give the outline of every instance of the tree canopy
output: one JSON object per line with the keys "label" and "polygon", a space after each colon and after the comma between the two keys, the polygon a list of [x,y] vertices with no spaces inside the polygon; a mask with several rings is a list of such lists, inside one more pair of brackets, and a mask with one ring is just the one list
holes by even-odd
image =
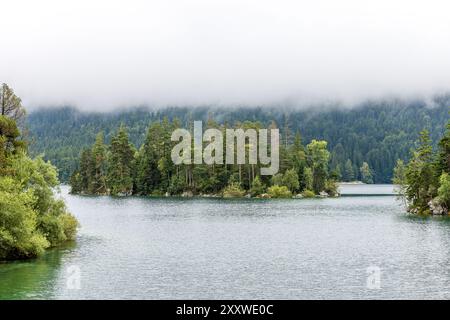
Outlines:
{"label": "tree canopy", "polygon": [[[18,109],[9,109],[10,104],[6,103],[7,108],[3,110],[4,114],[0,115],[0,260],[33,258],[43,253],[46,248],[58,245],[65,241],[74,239],[78,225],[77,221],[67,210],[63,201],[55,197],[54,190],[59,184],[56,170],[50,163],[45,161],[40,157],[32,159],[27,155],[26,144],[20,138],[20,132],[15,122],[25,113]],[[1,99],[5,99],[5,88],[10,89],[4,84]]]}
{"label": "tree canopy", "polygon": [[[426,127],[429,131],[434,148],[445,130],[450,102],[450,95],[436,96],[431,102],[432,108],[427,101],[406,101],[391,99],[366,102],[354,107],[334,106],[294,109],[279,107],[250,108],[186,107],[166,108],[154,110],[142,108],[104,113],[82,112],[72,108],[40,109],[33,112],[26,118],[31,140],[29,148],[33,155],[44,154],[44,159],[49,160],[59,169],[60,179],[67,183],[71,174],[78,166],[78,160],[83,149],[90,147],[101,130],[104,134],[104,142],[108,145],[122,123],[126,127],[130,142],[140,151],[145,144],[146,153],[159,152],[159,148],[151,141],[145,141],[150,124],[155,126],[151,130],[155,132],[161,129],[162,121],[165,117],[171,122],[177,119],[179,127],[188,128],[194,120],[210,121],[222,126],[247,122],[256,123],[263,128],[268,128],[273,124],[279,128],[283,138],[280,142],[285,148],[287,143],[292,146],[297,139],[305,146],[314,139],[327,141],[327,148],[330,153],[329,173],[343,180],[362,180],[360,169],[365,161],[369,166],[374,183],[390,183],[397,158],[407,162],[410,157],[410,151],[421,130]],[[292,165],[291,160],[286,158],[280,165],[283,170]],[[346,178],[346,161],[351,160],[351,176]],[[300,163],[306,158],[298,157]],[[158,166],[150,162],[149,166]],[[300,148],[297,152],[305,152]],[[139,183],[147,183],[141,179]]]}

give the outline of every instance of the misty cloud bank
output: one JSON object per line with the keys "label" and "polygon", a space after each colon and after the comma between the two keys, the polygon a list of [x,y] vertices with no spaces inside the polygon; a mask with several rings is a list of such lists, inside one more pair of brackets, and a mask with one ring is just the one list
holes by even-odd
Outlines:
{"label": "misty cloud bank", "polygon": [[143,1],[83,1],[62,2],[54,0],[31,1],[19,0],[2,4],[0,63],[0,81],[9,83],[22,98],[27,108],[46,105],[74,105],[85,110],[102,111],[121,106],[149,105],[158,107],[169,105],[282,105],[297,106],[334,101],[352,105],[366,99],[376,99],[388,96],[409,99],[422,98],[450,90],[450,20],[448,16],[450,5],[447,1],[432,0],[428,1],[302,1],[237,0],[219,1],[195,0]]}

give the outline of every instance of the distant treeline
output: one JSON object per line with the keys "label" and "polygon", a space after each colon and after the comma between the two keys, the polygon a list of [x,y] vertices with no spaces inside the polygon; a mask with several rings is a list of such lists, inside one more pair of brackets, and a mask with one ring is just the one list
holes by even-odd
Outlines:
{"label": "distant treeline", "polygon": [[[303,197],[310,197],[318,194],[333,196],[337,195],[336,182],[339,178],[337,172],[329,172],[330,153],[327,149],[327,142],[314,140],[304,147],[299,132],[295,136],[292,144],[286,141],[279,148],[279,173],[273,176],[260,175],[260,164],[250,164],[246,155],[246,164],[174,164],[171,155],[172,150],[179,141],[171,141],[172,132],[182,125],[178,118],[171,122],[166,116],[162,121],[154,121],[148,129],[144,143],[138,150],[129,140],[126,127],[122,125],[111,139],[110,145],[105,145],[102,132],[98,134],[92,147],[84,149],[81,155],[78,167],[70,178],[72,193],[80,194],[145,195],[188,195],[203,194],[230,197],[242,197],[247,195],[255,197],[290,197],[301,192]],[[261,123],[248,121],[230,126],[220,125],[210,118],[205,129],[214,128],[225,134],[227,128],[253,129],[258,130],[263,128]],[[223,150],[228,149],[227,141],[223,141]],[[370,172],[367,167],[366,177],[370,178]],[[237,147],[229,149],[236,154]],[[203,148],[210,143],[204,142]],[[273,122],[270,128],[276,128]],[[248,140],[245,149],[249,148]]]}
{"label": "distant treeline", "polygon": [[171,122],[177,117],[182,128],[187,128],[192,121],[213,119],[219,124],[232,124],[245,121],[258,122],[267,128],[274,122],[280,130],[284,138],[283,143],[292,144],[297,132],[301,133],[304,146],[314,139],[327,141],[330,154],[330,171],[337,172],[342,181],[364,180],[360,169],[365,161],[370,168],[374,183],[390,183],[397,159],[407,161],[421,130],[428,129],[434,148],[444,132],[450,104],[450,95],[436,97],[431,101],[415,101],[389,100],[366,102],[354,108],[346,108],[342,106],[318,107],[313,109],[291,110],[287,108],[261,108],[175,107],[153,111],[143,108],[131,109],[107,113],[91,113],[81,112],[69,107],[56,109],[39,109],[29,115],[27,124],[32,140],[30,151],[34,154],[44,154],[44,158],[51,161],[59,169],[60,179],[67,183],[72,172],[78,168],[78,160],[83,149],[91,146],[98,132],[103,131],[105,138],[105,142],[109,144],[121,123],[126,127],[132,144],[139,148],[144,144],[148,125],[155,121],[162,121],[166,116]]}

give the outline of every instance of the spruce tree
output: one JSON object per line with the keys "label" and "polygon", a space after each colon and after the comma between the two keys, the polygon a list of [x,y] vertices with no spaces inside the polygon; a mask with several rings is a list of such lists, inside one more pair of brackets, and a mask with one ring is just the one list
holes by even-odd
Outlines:
{"label": "spruce tree", "polygon": [[128,195],[132,193],[133,189],[133,180],[132,178],[134,162],[134,149],[129,141],[127,132],[124,126],[122,124],[116,135],[111,139],[110,152],[108,167],[108,186],[112,195]]}

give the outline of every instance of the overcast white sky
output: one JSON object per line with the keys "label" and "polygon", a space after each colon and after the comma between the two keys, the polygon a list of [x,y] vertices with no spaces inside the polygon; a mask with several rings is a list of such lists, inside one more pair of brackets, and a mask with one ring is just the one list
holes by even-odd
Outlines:
{"label": "overcast white sky", "polygon": [[450,89],[450,1],[378,0],[303,1],[265,0],[137,0],[115,1],[82,0],[70,1],[44,0],[36,1],[14,0],[0,0],[0,81],[9,83],[22,98],[26,106],[72,104],[84,109],[105,110],[124,105],[146,104],[163,106],[169,104],[266,104],[327,99],[342,99],[350,101],[387,95],[426,95]]}

